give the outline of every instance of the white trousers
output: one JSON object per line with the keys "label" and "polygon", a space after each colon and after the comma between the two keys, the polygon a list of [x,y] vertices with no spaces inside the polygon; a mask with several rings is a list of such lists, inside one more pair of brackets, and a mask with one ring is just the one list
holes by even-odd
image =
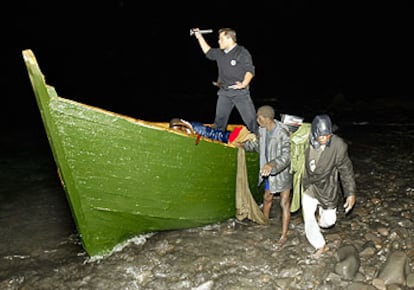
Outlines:
{"label": "white trousers", "polygon": [[326,243],[326,242],[320,230],[320,227],[327,228],[333,226],[336,222],[337,217],[336,214],[336,209],[324,209],[321,207],[319,207],[319,224],[316,218],[315,214],[318,208],[319,202],[317,199],[312,197],[305,193],[304,193],[302,197],[302,208],[304,221],[305,233],[306,236],[311,245],[316,249],[322,248]]}

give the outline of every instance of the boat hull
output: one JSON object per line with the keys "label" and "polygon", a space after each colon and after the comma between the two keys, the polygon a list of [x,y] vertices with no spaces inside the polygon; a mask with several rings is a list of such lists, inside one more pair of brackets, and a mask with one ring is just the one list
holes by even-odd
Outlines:
{"label": "boat hull", "polygon": [[[139,234],[168,230],[191,228],[224,221],[235,216],[236,210],[235,199],[237,164],[237,148],[229,145],[204,139],[199,140],[195,137],[170,130],[167,123],[158,123],[139,120],[63,98],[59,97],[53,87],[47,85],[31,50],[24,50],[23,54],[42,119],[58,170],[83,247],[90,256],[107,254],[118,244]],[[259,200],[257,185],[258,158],[257,153],[246,153],[246,159],[249,182],[253,196]]]}

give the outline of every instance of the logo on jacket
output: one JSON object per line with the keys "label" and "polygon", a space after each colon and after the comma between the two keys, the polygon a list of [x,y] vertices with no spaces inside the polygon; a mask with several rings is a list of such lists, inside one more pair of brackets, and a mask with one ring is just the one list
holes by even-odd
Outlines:
{"label": "logo on jacket", "polygon": [[316,168],[316,160],[312,159],[314,160],[310,160],[309,165],[311,171],[313,172]]}
{"label": "logo on jacket", "polygon": [[235,61],[234,59],[230,61],[230,64],[233,66],[235,66],[237,62],[236,63],[236,59]]}

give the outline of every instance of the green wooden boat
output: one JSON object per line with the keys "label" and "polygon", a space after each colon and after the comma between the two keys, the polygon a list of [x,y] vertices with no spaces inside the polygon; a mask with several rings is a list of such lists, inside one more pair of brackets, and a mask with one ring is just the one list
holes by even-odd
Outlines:
{"label": "green wooden boat", "polygon": [[[109,253],[118,245],[135,236],[166,230],[186,229],[221,222],[234,217],[236,212],[235,201],[236,178],[238,149],[230,145],[202,138],[197,141],[195,137],[169,129],[168,122],[151,122],[140,120],[60,97],[52,86],[47,84],[32,51],[28,49],[22,52],[47,136],[64,190],[83,246],[89,256],[105,255]],[[259,200],[257,184],[258,158],[256,153],[245,152],[249,186],[254,199]]]}

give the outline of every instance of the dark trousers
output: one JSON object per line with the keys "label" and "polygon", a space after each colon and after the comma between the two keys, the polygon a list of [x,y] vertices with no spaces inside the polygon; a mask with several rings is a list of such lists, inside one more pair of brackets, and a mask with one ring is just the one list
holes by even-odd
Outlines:
{"label": "dark trousers", "polygon": [[243,89],[239,90],[235,89],[221,89],[217,93],[218,97],[216,105],[216,114],[214,122],[214,127],[220,130],[226,131],[229,118],[234,107],[235,106],[239,113],[243,121],[250,132],[257,133],[258,129],[258,125],[256,119],[256,110],[250,95],[250,91],[247,89]]}

